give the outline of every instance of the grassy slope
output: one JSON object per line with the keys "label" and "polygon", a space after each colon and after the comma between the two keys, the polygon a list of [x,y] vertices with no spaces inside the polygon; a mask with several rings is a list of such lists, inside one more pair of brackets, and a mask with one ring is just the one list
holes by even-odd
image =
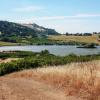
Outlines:
{"label": "grassy slope", "polygon": [[[62,66],[57,66],[59,67],[54,66],[50,67],[40,68],[33,70],[28,70],[16,73],[9,75],[10,77],[17,78],[25,78],[29,79],[28,78],[33,80],[45,83],[58,88],[59,89],[63,90],[63,93],[67,95],[65,96],[74,96],[79,97],[84,99],[81,100],[100,100],[100,68],[99,64],[100,66],[100,61],[91,61],[93,62],[78,63],[74,63]],[[68,100],[70,100],[69,98]],[[74,98],[73,100],[75,100]]]}
{"label": "grassy slope", "polygon": [[73,41],[78,42],[91,43],[95,43],[100,45],[99,39],[100,40],[98,36],[99,35],[87,36],[70,36],[62,35],[60,36],[49,36],[50,41],[51,40],[55,40],[59,41],[68,42]]}

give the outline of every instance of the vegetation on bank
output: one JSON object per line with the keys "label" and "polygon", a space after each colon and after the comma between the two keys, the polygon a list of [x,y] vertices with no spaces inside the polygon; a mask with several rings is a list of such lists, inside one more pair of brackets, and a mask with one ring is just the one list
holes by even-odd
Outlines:
{"label": "vegetation on bank", "polygon": [[[100,37],[98,35],[86,36],[75,36],[71,35],[73,36],[59,35],[53,35],[51,36],[47,36],[47,37],[45,36],[40,38],[36,37],[34,37],[34,38],[30,36],[23,36],[25,37],[20,36],[22,37],[18,36],[19,37],[14,36],[6,37],[2,37],[1,41],[0,42],[0,46],[8,46],[23,45],[86,45],[91,44],[100,45]],[[6,42],[1,42],[4,41]]]}
{"label": "vegetation on bank", "polygon": [[2,42],[1,40],[0,45],[1,46],[18,46],[31,45],[78,45],[76,46],[84,45],[95,44],[93,45],[98,45],[100,44],[94,43],[88,43],[84,42],[70,41],[65,42],[67,41],[53,40],[52,40],[45,38],[29,38],[31,39],[23,38],[24,39],[19,38],[15,40],[17,40],[17,42],[16,43],[8,42]]}
{"label": "vegetation on bank", "polygon": [[[100,39],[98,35],[86,36],[78,36],[70,35],[72,36],[61,35],[57,35],[47,36],[39,37],[25,36],[17,36],[11,35],[13,36],[2,37],[1,35],[0,41],[1,39],[0,46],[8,46],[12,45],[10,46],[17,45],[86,45],[91,44],[100,45]],[[1,41],[6,41],[4,42]]]}
{"label": "vegetation on bank", "polygon": [[25,52],[20,51],[7,53],[0,53],[0,58],[4,58],[2,59],[9,58],[22,58],[24,59],[19,59],[19,60],[7,63],[4,63],[0,64],[0,75],[5,75],[5,74],[13,72],[18,71],[25,69],[29,69],[34,68],[46,66],[61,65],[67,64],[73,62],[84,62],[93,60],[97,60],[100,59],[100,54],[96,55],[79,56],[72,54],[62,57],[53,55],[54,54],[50,54],[47,50],[43,51],[41,53]]}
{"label": "vegetation on bank", "polygon": [[14,58],[19,58],[32,57],[36,55],[37,53],[25,51],[2,51],[4,52],[0,52],[0,57],[1,59]]}
{"label": "vegetation on bank", "polygon": [[0,41],[0,46],[15,46],[19,44],[17,43],[6,42]]}

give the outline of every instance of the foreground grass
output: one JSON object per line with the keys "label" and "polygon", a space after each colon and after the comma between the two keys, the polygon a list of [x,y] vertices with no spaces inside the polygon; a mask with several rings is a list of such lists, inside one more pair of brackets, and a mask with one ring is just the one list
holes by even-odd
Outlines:
{"label": "foreground grass", "polygon": [[20,77],[33,79],[37,81],[43,82],[47,84],[51,85],[58,88],[58,89],[62,89],[66,95],[67,96],[76,96],[81,98],[85,100],[100,100],[100,61],[91,61],[93,62],[78,63],[74,63],[61,66],[54,66],[46,67],[46,66],[43,68],[39,68],[34,70],[30,70],[12,74],[11,77],[15,77],[16,78]]}
{"label": "foreground grass", "polygon": [[100,45],[100,39],[98,35],[86,36],[69,36],[63,35],[60,35],[56,36],[49,36],[50,41],[51,40],[55,40],[53,41],[57,40],[55,41],[66,42],[72,42],[85,43],[94,43]]}

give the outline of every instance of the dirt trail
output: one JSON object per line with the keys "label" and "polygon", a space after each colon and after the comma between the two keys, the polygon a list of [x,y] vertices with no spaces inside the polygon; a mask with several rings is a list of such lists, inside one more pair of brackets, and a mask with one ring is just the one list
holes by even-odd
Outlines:
{"label": "dirt trail", "polygon": [[62,91],[54,88],[55,87],[52,87],[43,83],[42,83],[32,80],[21,78],[0,78],[0,100],[81,100],[76,98],[71,97],[67,97],[66,99],[66,97]]}

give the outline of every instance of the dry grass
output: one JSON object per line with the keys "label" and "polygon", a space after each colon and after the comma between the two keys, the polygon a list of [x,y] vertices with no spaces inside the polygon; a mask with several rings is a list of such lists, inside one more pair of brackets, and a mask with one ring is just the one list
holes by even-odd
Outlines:
{"label": "dry grass", "polygon": [[93,43],[100,44],[100,40],[98,36],[99,35],[86,36],[70,36],[62,35],[60,36],[49,36],[50,41],[51,40],[55,40],[59,41],[68,42],[72,41],[79,42],[89,43]]}
{"label": "dry grass", "polygon": [[3,63],[8,63],[14,61],[19,60],[19,58],[9,58],[5,59],[0,59],[0,64]]}
{"label": "dry grass", "polygon": [[53,86],[59,88],[57,89],[62,89],[66,95],[67,96],[77,96],[83,98],[85,100],[100,100],[100,61],[91,61],[93,62],[79,63],[73,63],[68,65],[62,66],[57,66],[59,67],[53,66],[55,67],[49,67],[39,68],[34,70],[30,70],[17,73],[15,73],[9,76],[12,77],[21,77],[33,79],[39,81],[41,81],[47,84],[49,84]]}
{"label": "dry grass", "polygon": [[0,41],[0,46],[14,46],[19,44],[16,43],[6,42]]}

